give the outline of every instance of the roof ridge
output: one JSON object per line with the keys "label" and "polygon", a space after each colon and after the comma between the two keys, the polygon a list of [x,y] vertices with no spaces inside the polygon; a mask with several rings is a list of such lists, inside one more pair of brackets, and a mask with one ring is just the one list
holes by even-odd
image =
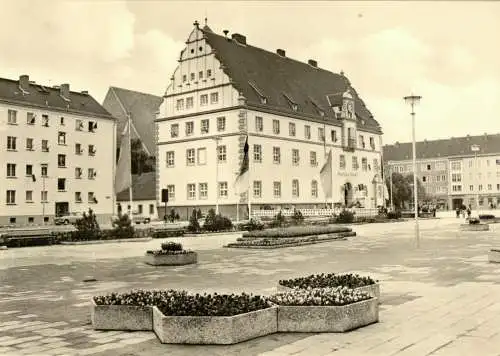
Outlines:
{"label": "roof ridge", "polygon": [[126,88],[114,86],[110,86],[109,88],[114,90],[118,90],[125,91],[138,94],[155,97],[156,98],[162,99],[164,97],[161,95],[157,95],[140,91],[128,89]]}

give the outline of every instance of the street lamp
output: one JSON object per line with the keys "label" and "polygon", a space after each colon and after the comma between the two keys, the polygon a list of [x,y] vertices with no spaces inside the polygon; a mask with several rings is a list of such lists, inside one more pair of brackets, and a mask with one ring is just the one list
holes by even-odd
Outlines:
{"label": "street lamp", "polygon": [[480,150],[480,146],[476,144],[471,146],[471,151],[473,151],[475,155],[475,160],[474,165],[475,163],[475,168],[474,172],[476,176],[477,183],[476,192],[476,203],[478,215],[479,215],[479,189],[478,166],[477,155]]}
{"label": "street lamp", "polygon": [[418,193],[417,180],[416,157],[416,153],[415,130],[415,114],[414,109],[415,105],[419,103],[421,96],[412,95],[410,96],[405,96],[404,98],[405,102],[411,104],[412,128],[412,140],[413,172],[413,176],[414,204],[415,226],[415,232],[417,248],[418,248],[420,243],[418,215]]}
{"label": "street lamp", "polygon": [[215,203],[216,209],[216,215],[220,214],[219,213],[219,206],[218,202],[219,194],[219,189],[218,185],[219,177],[219,159],[218,155],[219,151],[219,142],[222,138],[220,136],[216,136],[212,138],[212,139],[216,141],[216,156],[215,154],[216,162],[216,173],[215,177],[216,183],[215,187],[216,199]]}
{"label": "street lamp", "polygon": [[393,179],[392,174],[393,176],[392,167],[389,162],[388,166],[389,170],[390,178],[390,203],[391,211],[394,211],[393,196]]}

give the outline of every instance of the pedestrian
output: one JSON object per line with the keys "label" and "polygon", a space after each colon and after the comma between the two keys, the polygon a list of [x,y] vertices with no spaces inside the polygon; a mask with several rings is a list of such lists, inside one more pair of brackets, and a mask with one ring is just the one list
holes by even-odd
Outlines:
{"label": "pedestrian", "polygon": [[467,219],[470,219],[471,215],[471,212],[470,205],[467,209]]}
{"label": "pedestrian", "polygon": [[456,218],[459,218],[460,216],[460,210],[457,206],[456,211]]}

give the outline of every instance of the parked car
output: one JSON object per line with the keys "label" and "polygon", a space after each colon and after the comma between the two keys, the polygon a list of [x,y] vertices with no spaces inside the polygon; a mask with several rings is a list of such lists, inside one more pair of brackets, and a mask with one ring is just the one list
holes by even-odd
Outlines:
{"label": "parked car", "polygon": [[82,218],[83,217],[82,213],[71,213],[69,214],[60,216],[55,218],[54,221],[55,225],[60,225],[65,224],[63,225],[75,224],[77,220]]}
{"label": "parked car", "polygon": [[151,222],[151,218],[149,217],[145,217],[140,215],[136,215],[132,214],[132,223],[139,224],[143,223],[144,224],[148,224]]}

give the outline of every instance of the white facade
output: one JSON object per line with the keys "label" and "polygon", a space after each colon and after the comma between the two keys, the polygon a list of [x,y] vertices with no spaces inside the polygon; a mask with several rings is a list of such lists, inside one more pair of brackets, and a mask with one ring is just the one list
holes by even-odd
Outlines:
{"label": "white facade", "polygon": [[[0,206],[0,225],[12,224],[21,225],[51,222],[55,214],[67,212],[84,212],[91,208],[100,219],[108,221],[115,207],[113,190],[115,163],[115,122],[110,118],[104,118],[75,114],[57,110],[0,103],[0,120],[2,148],[0,152],[0,165],[2,169],[0,180],[2,199]],[[89,123],[97,127],[89,131]],[[80,175],[76,170],[81,169]]]}
{"label": "white facade", "polygon": [[[233,185],[241,165],[243,144],[248,133],[250,182],[249,186],[252,209],[258,209],[265,206],[278,207],[322,207],[327,203],[345,204],[345,184],[350,183],[348,203],[358,202],[368,209],[384,204],[381,176],[381,133],[358,131],[354,114],[354,108],[348,109],[348,102],[354,102],[349,92],[344,93],[344,102],[340,114],[352,114],[341,125],[338,120],[330,123],[324,120],[285,115],[267,110],[251,109],[226,74],[200,31],[195,29],[189,37],[186,48],[181,55],[180,63],[173,75],[157,120],[157,199],[161,202],[161,189],[169,188],[169,207],[179,208],[181,214],[189,214],[191,208],[212,208],[218,203],[223,214],[233,215],[238,203],[246,209],[247,200],[236,191]],[[331,148],[333,153],[333,198],[325,199],[320,177],[320,171]],[[320,129],[327,141],[322,140]],[[340,164],[341,159],[345,160],[345,164]]]}

